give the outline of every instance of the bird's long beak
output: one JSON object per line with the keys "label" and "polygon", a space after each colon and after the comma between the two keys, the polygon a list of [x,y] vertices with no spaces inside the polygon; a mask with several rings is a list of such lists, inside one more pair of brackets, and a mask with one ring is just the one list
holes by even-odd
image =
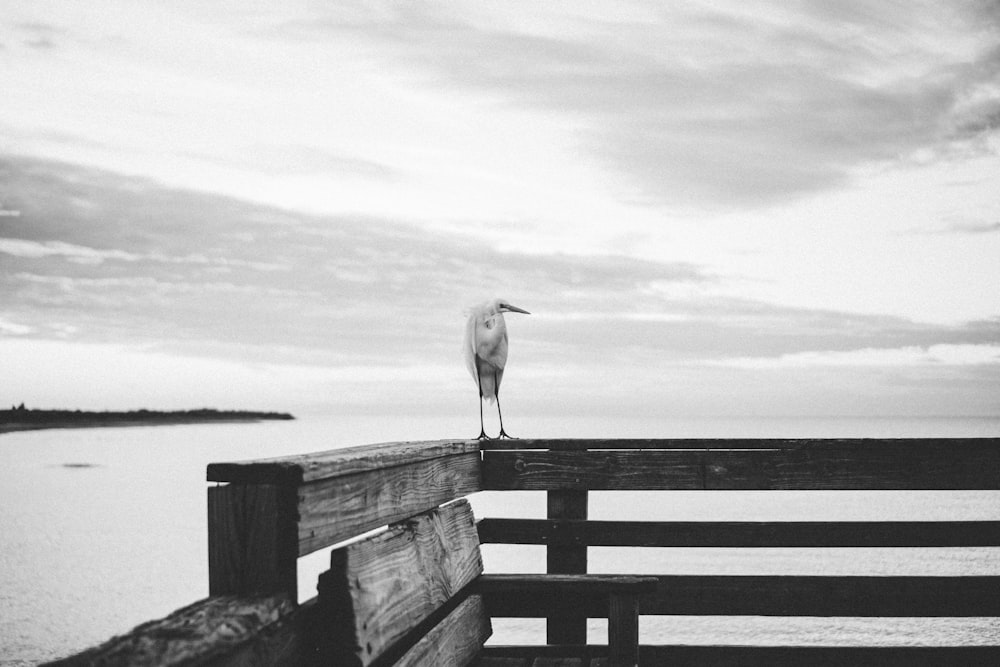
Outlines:
{"label": "bird's long beak", "polygon": [[506,306],[506,310],[513,312],[524,314],[531,314],[527,311],[509,304]]}

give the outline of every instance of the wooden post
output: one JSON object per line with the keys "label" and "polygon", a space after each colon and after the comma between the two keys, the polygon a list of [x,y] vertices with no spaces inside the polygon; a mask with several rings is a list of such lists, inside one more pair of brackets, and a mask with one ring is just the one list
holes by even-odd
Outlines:
{"label": "wooden post", "polygon": [[286,594],[293,603],[297,598],[296,564],[298,553],[297,514],[296,486],[264,484],[230,484],[208,488],[208,495],[209,595]]}
{"label": "wooden post", "polygon": [[609,608],[608,631],[610,654],[609,664],[613,667],[635,667],[638,663],[638,601],[637,596],[612,594],[609,601]]}
{"label": "wooden post", "polygon": [[[561,543],[556,539],[547,548],[547,572],[551,574],[583,574],[587,572],[587,545]],[[547,644],[587,644],[587,618],[585,614],[568,612],[555,616],[548,616],[547,621]],[[569,519],[587,520],[588,510],[588,490],[554,490],[547,492],[547,517],[552,520]]]}

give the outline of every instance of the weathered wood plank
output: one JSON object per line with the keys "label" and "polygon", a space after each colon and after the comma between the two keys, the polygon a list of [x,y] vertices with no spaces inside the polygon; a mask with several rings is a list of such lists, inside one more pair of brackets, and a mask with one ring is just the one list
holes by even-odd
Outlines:
{"label": "weathered wood plank", "polygon": [[[943,665],[961,665],[965,667],[994,667],[1000,663],[1000,647],[988,646],[829,647],[825,646],[671,646],[639,645],[640,665],[659,665],[705,667],[738,665],[742,667],[800,667],[804,665],[823,667],[911,667],[939,667]],[[578,647],[550,646],[487,646],[483,652],[484,659],[510,659],[532,660],[542,657],[579,656],[606,653],[607,647],[597,646]]]}
{"label": "weathered wood plank", "polygon": [[838,449],[851,448],[917,447],[946,447],[950,449],[983,446],[1000,447],[1000,438],[980,438],[673,438],[639,439],[622,438],[608,439],[510,439],[481,441],[480,448],[484,451],[539,450],[568,451],[597,450],[688,450],[738,450],[832,448]]}
{"label": "weathered wood plank", "polygon": [[[657,575],[658,584],[654,593],[639,596],[639,614],[654,615],[716,615],[894,617],[940,617],[1000,616],[1000,577],[976,576],[945,577],[897,576],[749,576],[709,575]],[[491,588],[482,590],[492,616],[543,617],[567,608],[578,609],[592,618],[607,617],[607,604],[596,598],[567,591],[558,596],[521,593],[515,595]]]}
{"label": "weathered wood plank", "polygon": [[297,593],[296,563],[298,538],[296,526],[297,518],[295,506],[296,499],[294,489],[278,485],[231,484],[208,488],[209,595],[286,593],[293,600]]}
{"label": "weathered wood plank", "polygon": [[473,580],[483,571],[472,510],[465,499],[392,526],[385,531],[331,552],[331,569],[319,577],[321,608],[330,625],[324,632],[329,641],[328,649],[338,665],[367,665],[375,660]]}
{"label": "weathered wood plank", "polygon": [[1000,521],[828,522],[684,522],[599,521],[485,518],[477,523],[481,543],[596,546],[675,547],[931,547],[1000,546]]}
{"label": "weathered wood plank", "polygon": [[481,596],[473,595],[467,598],[428,633],[396,663],[394,667],[423,667],[431,665],[438,667],[464,667],[474,660],[479,653],[483,644],[493,632]]}
{"label": "weathered wood plank", "polygon": [[282,484],[299,484],[413,463],[446,456],[479,452],[479,440],[438,440],[384,443],[331,450],[316,453],[234,462],[218,462],[209,464],[207,468],[207,481],[226,482]]}
{"label": "weathered wood plank", "polygon": [[634,490],[699,490],[826,489],[865,490],[918,489],[1000,489],[1000,447],[976,446],[962,450],[961,455],[943,448],[927,447],[912,449],[902,447],[837,449],[829,448],[746,451],[599,451],[577,452],[543,451],[483,452],[483,484],[485,490],[561,490],[565,489]]}
{"label": "weathered wood plank", "polygon": [[[204,599],[174,612],[167,617],[142,624],[131,631],[76,655],[48,664],[61,667],[81,667],[95,665],[110,667],[126,667],[198,665],[225,665],[302,664],[300,651],[307,636],[300,628],[302,616],[286,595],[256,597],[215,596]],[[296,623],[285,623],[284,628],[297,627],[293,637],[279,631],[278,623],[297,615]],[[254,662],[254,656],[271,656],[270,662]],[[234,656],[244,657],[233,663]]]}
{"label": "weathered wood plank", "polygon": [[[549,520],[586,520],[588,515],[588,492],[584,490],[556,490],[547,492],[547,515]],[[549,616],[546,622],[546,636],[548,644],[586,644],[586,617],[566,609],[562,613]],[[564,544],[550,544],[546,550],[546,571],[551,574],[582,574],[587,572],[587,549],[586,545]]]}
{"label": "weathered wood plank", "polygon": [[468,453],[419,461],[406,465],[369,471],[310,483],[299,487],[298,554],[303,555],[358,535],[368,530],[401,520],[481,489],[479,453]]}
{"label": "weathered wood plank", "polygon": [[887,647],[841,647],[795,646],[768,647],[756,646],[640,646],[640,665],[668,665],[682,667],[737,665],[744,667],[840,667],[847,665],[854,667],[941,667],[947,665],[960,665],[964,667],[994,667],[1000,663],[1000,647],[984,646],[965,646],[947,647],[925,646]]}

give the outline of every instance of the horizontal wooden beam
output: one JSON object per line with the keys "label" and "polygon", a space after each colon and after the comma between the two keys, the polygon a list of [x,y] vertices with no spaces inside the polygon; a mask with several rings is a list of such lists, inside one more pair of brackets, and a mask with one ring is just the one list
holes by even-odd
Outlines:
{"label": "horizontal wooden beam", "polygon": [[213,482],[287,484],[300,484],[403,465],[442,457],[479,452],[479,440],[438,440],[434,441],[395,442],[329,450],[317,453],[235,462],[219,462],[209,464],[207,468],[207,480]]}
{"label": "horizontal wooden beam", "polygon": [[[798,667],[805,665],[820,667],[841,667],[846,664],[855,667],[938,667],[942,665],[961,665],[965,667],[993,667],[1000,663],[1000,646],[922,646],[838,647],[816,646],[673,646],[639,645],[640,665],[668,665],[680,667],[711,665],[739,665],[743,667]],[[492,645],[484,648],[480,665],[492,667],[530,667],[536,658],[552,660],[564,659],[577,660],[581,667],[592,667],[607,656],[607,646],[514,646]]]}
{"label": "horizontal wooden beam", "polygon": [[377,527],[402,520],[468,494],[481,490],[480,459],[478,451],[420,460],[404,465],[375,469],[305,484],[298,488],[298,552],[300,556],[350,538]]}
{"label": "horizontal wooden beam", "polygon": [[1000,448],[991,443],[965,447],[958,451],[935,445],[913,447],[857,448],[811,448],[776,450],[731,450],[539,451],[483,451],[483,483],[486,490],[542,490],[565,489],[614,490],[753,490],[776,489],[799,490],[815,489],[838,490],[1000,489]]}
{"label": "horizontal wooden beam", "polygon": [[640,599],[640,613],[648,614],[689,615],[722,614],[776,616],[794,616],[919,617],[950,616],[959,617],[1000,615],[1000,577],[978,576],[886,576],[660,576],[656,594]]}
{"label": "horizontal wooden beam", "polygon": [[691,522],[601,521],[485,518],[477,523],[480,543],[552,545],[660,547],[945,547],[1000,546],[1000,521],[909,522]]}
{"label": "horizontal wooden beam", "polygon": [[647,439],[622,438],[606,439],[523,439],[482,440],[479,447],[484,451],[535,450],[567,451],[604,450],[735,450],[843,448],[873,449],[890,447],[946,447],[960,452],[962,448],[984,446],[1000,447],[1000,438],[669,438]]}
{"label": "horizontal wooden beam", "polygon": [[636,595],[653,593],[658,585],[658,579],[652,576],[638,575],[592,574],[484,574],[473,583],[473,590],[478,593],[489,594],[534,595],[556,599],[564,595],[575,597],[594,597],[605,598],[610,595]]}
{"label": "horizontal wooden beam", "polygon": [[[890,577],[843,576],[739,576],[717,575],[658,575],[656,591],[639,597],[639,613],[649,615],[716,615],[890,617],[963,617],[1000,615],[1000,577],[977,576],[959,577],[894,576]],[[491,616],[540,617],[570,608],[583,611],[591,618],[607,617],[607,607],[590,596],[578,596],[565,593],[557,598],[543,595],[508,594],[499,589],[484,592]]]}

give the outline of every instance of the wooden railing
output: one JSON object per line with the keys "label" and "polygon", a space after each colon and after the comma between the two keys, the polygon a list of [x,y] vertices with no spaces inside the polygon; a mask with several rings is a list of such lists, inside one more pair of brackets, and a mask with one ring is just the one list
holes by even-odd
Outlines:
{"label": "wooden railing", "polygon": [[[871,440],[739,439],[442,441],[378,445],[268,460],[210,465],[209,526],[210,597],[60,664],[295,665],[323,662],[334,617],[315,599],[297,605],[296,561],[299,557],[410,518],[478,491],[539,490],[547,494],[547,519],[479,518],[478,533],[481,543],[545,545],[548,573],[574,575],[588,572],[588,547],[939,547],[1000,546],[1000,521],[721,522],[588,520],[588,494],[594,490],[1000,490],[1000,438]],[[1000,576],[769,576],[657,575],[652,590],[637,597],[639,615],[718,615],[896,617],[1000,617]],[[547,647],[487,647],[478,658],[484,661],[548,655],[588,660],[607,656],[607,648],[587,646],[586,618],[615,616],[584,579],[568,579],[558,593],[527,593],[520,583],[493,576],[477,588],[466,584],[474,571],[459,583],[481,597],[490,616],[547,616]],[[640,664],[1000,664],[1000,646],[904,647],[640,646]],[[415,640],[413,627],[402,629],[396,647],[386,646],[386,655],[401,656]],[[449,589],[440,603],[448,611],[448,598],[458,593]]]}

